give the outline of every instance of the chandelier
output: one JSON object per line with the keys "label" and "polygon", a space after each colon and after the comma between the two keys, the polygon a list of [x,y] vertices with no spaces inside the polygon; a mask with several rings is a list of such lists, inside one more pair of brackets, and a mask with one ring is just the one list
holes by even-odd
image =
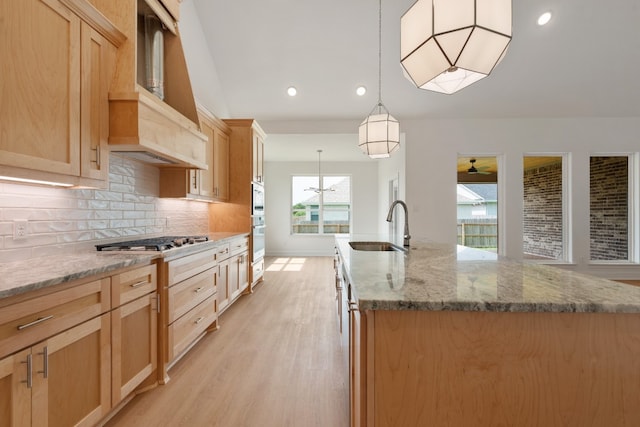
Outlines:
{"label": "chandelier", "polygon": [[511,10],[511,0],[417,0],[405,13],[401,19],[401,63],[406,76],[419,88],[448,94],[453,93],[489,75],[505,54],[512,37]]}
{"label": "chandelier", "polygon": [[381,93],[381,26],[382,19],[381,0],[379,0],[379,9],[378,42],[379,46],[378,55],[378,101],[369,114],[359,126],[359,146],[361,150],[371,158],[385,158],[398,149],[400,144],[400,132],[399,123],[389,112],[382,102]]}
{"label": "chandelier", "polygon": [[326,192],[331,191],[335,191],[335,188],[331,187],[327,188],[323,188],[322,186],[323,178],[322,180],[321,169],[321,155],[322,151],[323,150],[319,149],[317,150],[318,154],[318,180],[319,186],[317,187],[309,187],[303,190],[306,191],[312,191],[316,193]]}

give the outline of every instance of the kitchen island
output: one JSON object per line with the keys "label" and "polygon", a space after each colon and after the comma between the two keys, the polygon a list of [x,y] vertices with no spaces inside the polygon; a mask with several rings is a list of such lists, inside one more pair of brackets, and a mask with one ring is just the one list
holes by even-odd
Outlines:
{"label": "kitchen island", "polygon": [[364,251],[351,249],[350,240],[381,240],[371,236],[336,237],[339,274],[347,286],[350,302],[350,367],[352,426],[464,426],[529,425],[533,426],[640,425],[640,288],[546,266],[520,263],[500,257],[492,253],[459,246],[414,241],[408,251]]}

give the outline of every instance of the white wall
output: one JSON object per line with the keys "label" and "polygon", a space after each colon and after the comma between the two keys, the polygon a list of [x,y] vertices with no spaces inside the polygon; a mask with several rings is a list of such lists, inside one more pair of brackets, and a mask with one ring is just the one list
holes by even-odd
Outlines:
{"label": "white wall", "polygon": [[[317,174],[318,162],[265,162],[265,213],[267,226],[266,231],[266,252],[268,256],[329,256],[333,255],[334,241],[333,236],[313,236],[291,235],[290,228],[291,186],[291,176],[298,174]],[[322,162],[322,169],[323,175],[350,175],[352,179],[352,224],[354,233],[376,233],[379,221],[384,221],[375,209],[378,204],[378,162]]]}
{"label": "white wall", "polygon": [[412,235],[425,237],[438,241],[454,243],[456,239],[456,162],[458,155],[496,155],[499,159],[499,195],[501,231],[501,253],[516,259],[522,259],[522,203],[523,197],[522,174],[522,158],[524,154],[547,153],[569,153],[569,191],[571,202],[570,223],[573,239],[570,243],[573,263],[568,268],[613,278],[627,278],[640,276],[640,265],[625,265],[605,266],[589,264],[589,157],[594,154],[636,153],[636,165],[640,144],[640,121],[636,118],[568,118],[562,119],[427,120],[402,121],[403,129],[406,134],[406,163],[407,185],[406,199],[410,209]]}
{"label": "white wall", "polygon": [[[389,196],[389,181],[393,179],[398,179],[398,199],[405,201],[406,195],[406,179],[405,172],[406,168],[405,161],[405,155],[406,151],[405,144],[405,134],[403,133],[400,140],[400,148],[387,159],[382,159],[378,161],[378,209],[380,220],[378,223],[377,233],[382,234],[386,234],[389,230],[389,226],[385,219],[392,201]],[[394,214],[394,223],[396,223],[396,229],[402,230],[404,226],[402,213],[401,211]],[[399,206],[395,210],[402,210]],[[410,227],[412,221],[410,215]]]}
{"label": "white wall", "polygon": [[229,113],[214,61],[208,49],[200,20],[192,0],[184,0],[180,7],[180,22],[179,27],[188,71],[194,95],[197,101],[207,109],[218,117],[223,118],[229,117]]}

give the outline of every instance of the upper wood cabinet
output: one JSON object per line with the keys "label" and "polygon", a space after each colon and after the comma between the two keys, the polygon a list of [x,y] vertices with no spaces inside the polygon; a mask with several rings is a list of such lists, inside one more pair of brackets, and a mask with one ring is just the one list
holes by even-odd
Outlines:
{"label": "upper wood cabinet", "polygon": [[199,119],[201,130],[207,137],[206,152],[206,163],[209,168],[205,170],[197,169],[163,168],[160,172],[160,197],[183,198],[213,202],[223,202],[229,199],[229,135],[230,131],[227,125],[223,122],[204,110],[199,110]]}
{"label": "upper wood cabinet", "polygon": [[[89,0],[124,32],[127,38],[117,52],[117,70],[109,93],[109,112],[110,116],[109,141],[111,151],[120,152],[140,158],[158,166],[194,168],[206,169],[205,153],[206,137],[199,131],[197,110],[189,78],[177,21],[179,7],[177,0]],[[162,22],[162,56],[160,62],[164,65],[163,100],[153,94],[147,89],[145,73],[145,19],[148,15]]]}
{"label": "upper wood cabinet", "polygon": [[254,132],[252,136],[253,137],[252,150],[253,151],[252,158],[252,181],[262,183],[264,183],[264,136],[259,132]]}
{"label": "upper wood cabinet", "polygon": [[84,0],[7,0],[0,4],[0,53],[2,64],[2,87],[3,101],[0,105],[0,175],[23,179],[33,179],[71,185],[105,187],[108,174],[108,89],[114,70],[117,46],[124,42],[124,35]]}
{"label": "upper wood cabinet", "polygon": [[252,227],[251,218],[251,201],[252,193],[251,182],[264,182],[263,162],[264,142],[266,135],[256,120],[250,119],[225,119],[224,122],[230,130],[229,151],[229,203],[210,205],[210,231],[223,231],[250,232]]}

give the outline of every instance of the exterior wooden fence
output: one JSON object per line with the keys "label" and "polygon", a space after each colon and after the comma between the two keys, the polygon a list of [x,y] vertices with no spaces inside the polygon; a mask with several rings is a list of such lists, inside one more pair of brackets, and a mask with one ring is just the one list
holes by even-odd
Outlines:
{"label": "exterior wooden fence", "polygon": [[497,224],[496,219],[489,219],[487,220],[459,220],[458,225],[458,244],[470,247],[481,248],[497,248]]}
{"label": "exterior wooden fence", "polygon": [[[319,227],[317,223],[299,223],[297,224],[293,224],[293,234],[318,234]],[[349,224],[340,223],[336,224],[325,223],[323,229],[324,227],[324,234],[342,234],[349,233],[350,228]]]}

